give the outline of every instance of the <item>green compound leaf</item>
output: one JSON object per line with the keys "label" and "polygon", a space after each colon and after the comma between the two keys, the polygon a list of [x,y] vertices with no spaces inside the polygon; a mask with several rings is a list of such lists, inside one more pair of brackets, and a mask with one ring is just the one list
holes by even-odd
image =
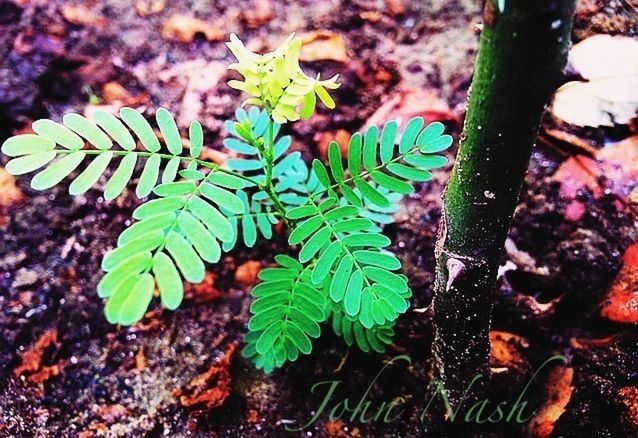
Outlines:
{"label": "green compound leaf", "polygon": [[[79,181],[70,185],[70,194],[81,195],[96,185],[111,163],[120,163],[104,187],[106,200],[113,199],[122,193],[135,174],[136,165],[141,164],[138,185],[135,192],[140,199],[148,196],[157,184],[161,172],[161,181],[165,183],[174,181],[183,163],[188,165],[188,171],[195,171],[202,162],[195,160],[201,152],[203,144],[203,132],[199,122],[192,122],[189,130],[191,150],[189,156],[182,155],[182,140],[173,117],[163,108],[158,109],[156,118],[159,130],[168,150],[164,153],[156,132],[142,114],[131,108],[122,108],[119,117],[104,111],[96,111],[90,119],[75,113],[65,114],[62,124],[46,119],[37,120],[32,125],[35,134],[17,135],[6,140],[2,146],[2,153],[15,158],[7,163],[7,170],[13,175],[22,175],[45,167],[33,180],[32,187],[39,190],[50,188],[69,176],[82,162],[81,157],[86,157],[88,165],[79,174]],[[144,147],[144,151],[135,150],[137,140]],[[213,165],[202,164],[212,170]]]}
{"label": "green compound leaf", "polygon": [[[222,189],[213,182],[216,169],[202,179],[200,175],[194,175],[194,179],[168,183],[155,187],[154,192],[159,197],[140,205],[132,214],[138,221],[123,231],[118,239],[118,246],[107,254],[102,261],[102,268],[107,272],[98,285],[98,295],[109,299],[105,311],[109,321],[127,325],[135,322],[142,318],[151,300],[147,293],[149,273],[154,286],[158,288],[162,305],[171,310],[176,309],[182,301],[184,293],[182,279],[194,283],[201,282],[205,276],[205,262],[215,263],[221,258],[223,240],[232,231],[226,217],[202,195],[204,185],[211,186],[216,194]],[[130,278],[143,279],[144,283],[132,287]],[[139,292],[140,297],[132,297],[135,291]]]}
{"label": "green compound leaf", "polygon": [[279,255],[275,257],[279,266],[262,270],[259,275],[262,282],[255,286],[252,292],[256,299],[251,306],[251,317],[248,324],[249,330],[245,340],[246,344],[243,355],[252,359],[257,367],[269,372],[282,365],[288,360],[293,361],[301,354],[309,354],[312,349],[312,338],[318,337],[320,333],[319,323],[326,319],[326,298],[321,289],[313,285],[310,281],[311,266],[305,268],[293,259],[283,255]]}

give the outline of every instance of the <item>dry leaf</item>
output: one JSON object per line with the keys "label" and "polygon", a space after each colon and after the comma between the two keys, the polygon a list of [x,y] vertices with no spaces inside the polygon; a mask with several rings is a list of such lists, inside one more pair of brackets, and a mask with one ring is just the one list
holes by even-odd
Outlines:
{"label": "dry leaf", "polygon": [[638,185],[638,135],[634,135],[619,142],[610,144],[597,152],[596,157],[601,164],[605,178],[610,182],[615,193],[623,196],[625,189],[630,189]]}
{"label": "dry leaf", "polygon": [[589,189],[596,198],[602,194],[602,190],[598,182],[601,175],[600,167],[596,161],[583,155],[575,155],[564,160],[551,178],[561,183],[560,192],[562,196],[569,198],[574,198],[579,192],[585,188]]}
{"label": "dry leaf", "polygon": [[311,61],[330,60],[340,62],[348,62],[348,57],[345,44],[341,35],[330,31],[316,31],[302,35],[303,44],[300,55],[301,61]]}
{"label": "dry leaf", "polygon": [[549,437],[554,427],[555,423],[565,411],[565,408],[570,400],[573,390],[572,382],[574,370],[570,367],[561,365],[552,369],[549,373],[545,387],[547,396],[546,401],[539,409],[528,425],[528,431],[530,435],[539,438],[544,438]]}
{"label": "dry leaf", "polygon": [[221,297],[222,294],[214,285],[216,278],[215,274],[207,271],[204,279],[202,282],[195,284],[189,283],[185,283],[184,298],[188,300],[192,300],[196,303],[204,303],[213,301]]}
{"label": "dry leaf", "polygon": [[247,286],[255,285],[258,281],[258,274],[261,269],[261,263],[258,261],[252,261],[252,260],[244,263],[237,267],[235,274],[235,279],[238,283]]}
{"label": "dry leaf", "polygon": [[638,40],[628,37],[604,35],[595,35],[573,46],[569,54],[569,63],[587,82],[571,81],[562,86],[555,94],[552,110],[555,115],[566,122],[580,126],[612,126],[616,124],[625,124],[635,117],[638,109]]}
{"label": "dry leaf", "polygon": [[208,93],[215,87],[226,72],[226,65],[218,61],[207,61],[203,59],[198,59],[178,63],[167,70],[163,71],[158,74],[158,79],[164,82],[175,81],[184,87],[184,93],[182,98],[181,107],[178,112],[177,120],[178,126],[185,127],[189,125],[193,120],[200,120],[205,107],[204,103],[206,94]]}
{"label": "dry leaf", "polygon": [[364,129],[372,125],[382,126],[387,120],[396,119],[400,126],[413,117],[420,116],[424,118],[426,124],[435,121],[458,121],[458,117],[449,107],[446,101],[427,91],[423,90],[412,90],[410,89],[401,91],[385,101],[366,122]]}
{"label": "dry leaf", "polygon": [[12,371],[15,377],[26,376],[27,381],[34,383],[42,383],[46,381],[50,378],[59,374],[64,363],[47,366],[42,363],[44,353],[49,347],[58,345],[57,331],[54,329],[49,329],[41,335],[32,348],[20,354],[21,358],[21,364]]}
{"label": "dry leaf", "polygon": [[208,411],[223,404],[223,403],[230,393],[231,374],[229,370],[236,347],[235,343],[229,345],[225,352],[218,358],[215,361],[207,371],[197,376],[183,388],[174,391],[174,396],[178,398],[182,406],[202,411]]}
{"label": "dry leaf", "polygon": [[255,28],[259,27],[267,23],[273,18],[274,14],[273,6],[271,0],[256,0],[252,6],[242,11],[241,17],[246,23],[248,27]]}
{"label": "dry leaf", "polygon": [[403,1],[404,0],[385,0],[386,6],[391,15],[392,15],[396,16],[404,14],[406,11],[406,7]]}
{"label": "dry leaf", "polygon": [[65,20],[73,24],[80,25],[86,25],[100,28],[104,26],[106,22],[104,18],[94,13],[83,5],[70,5],[66,4],[61,7],[61,13]]}
{"label": "dry leaf", "polygon": [[623,265],[612,284],[603,303],[601,311],[602,316],[607,318],[613,321],[623,323],[638,324],[638,243],[634,243],[628,247],[623,256]]}
{"label": "dry leaf", "polygon": [[336,131],[331,131],[319,132],[315,134],[313,139],[316,143],[318,147],[319,154],[323,157],[327,157],[328,144],[332,141],[336,141],[340,148],[342,156],[347,156],[348,148],[348,143],[350,139],[350,133],[343,129],[339,129]]}
{"label": "dry leaf", "polygon": [[174,14],[167,20],[162,29],[161,34],[165,39],[179,41],[185,43],[192,42],[197,34],[202,34],[209,41],[221,41],[225,36],[225,32],[216,24],[210,23],[200,19],[195,18],[191,16],[180,14]]}
{"label": "dry leaf", "polygon": [[513,370],[523,374],[530,370],[530,365],[527,360],[523,357],[520,350],[528,347],[529,345],[526,339],[510,333],[495,330],[489,332],[489,337],[491,346],[490,357],[490,368],[505,368]]}
{"label": "dry leaf", "polygon": [[21,191],[17,186],[15,182],[15,178],[11,175],[2,167],[0,167],[0,207],[5,207],[18,202],[23,199],[23,195]]}
{"label": "dry leaf", "polygon": [[161,12],[165,8],[166,4],[166,0],[138,0],[135,4],[135,8],[138,14],[142,17],[146,17],[146,16]]}

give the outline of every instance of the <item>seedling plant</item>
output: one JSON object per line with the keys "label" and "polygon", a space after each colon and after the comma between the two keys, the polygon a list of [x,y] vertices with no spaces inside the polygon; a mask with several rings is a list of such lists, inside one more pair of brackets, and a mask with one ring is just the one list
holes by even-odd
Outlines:
{"label": "seedling plant", "polygon": [[[430,170],[444,166],[448,160],[439,154],[453,143],[440,122],[425,125],[419,116],[406,122],[400,131],[397,121],[390,121],[381,128],[371,125],[362,133],[354,133],[346,146],[331,141],[327,149],[327,164],[316,158],[308,167],[298,151],[291,151],[291,137],[280,132],[285,124],[313,116],[318,99],[329,110],[336,106],[329,92],[339,87],[336,76],[327,80],[307,76],[298,65],[302,41],[291,34],[275,51],[261,55],[249,51],[234,34],[227,45],[238,61],[228,66],[242,77],[227,84],[249,95],[231,121],[226,121],[224,146],[235,154],[221,166],[201,157],[204,141],[203,128],[196,120],[190,124],[188,138],[182,138],[172,114],[162,107],[155,112],[158,134],[141,113],[125,106],[117,115],[98,110],[88,118],[75,113],[65,114],[61,124],[45,118],[32,123],[33,134],[14,135],[3,143],[2,152],[11,158],[5,169],[14,176],[39,171],[30,182],[33,190],[49,189],[67,178],[72,180],[67,189],[71,195],[83,195],[102,178],[105,201],[119,197],[131,181],[137,180],[134,193],[144,202],[132,212],[135,222],[122,231],[113,250],[104,255],[101,266],[105,274],[97,286],[98,296],[106,300],[105,317],[112,324],[130,325],[142,319],[157,290],[162,307],[173,311],[181,305],[184,293],[183,282],[200,283],[205,277],[206,263],[216,264],[223,253],[230,251],[240,242],[251,248],[259,237],[271,239],[275,225],[283,222],[291,247],[298,247],[297,255],[276,254],[273,266],[259,271],[259,282],[251,291],[253,299],[243,354],[267,372],[312,351],[312,339],[319,337],[325,322],[349,345],[357,345],[361,350],[382,352],[391,341],[396,318],[407,310],[412,292],[397,257],[386,249],[392,244],[381,228],[392,221],[399,199],[413,191],[412,183],[431,180]],[[117,166],[110,176],[104,174],[113,161]]]}

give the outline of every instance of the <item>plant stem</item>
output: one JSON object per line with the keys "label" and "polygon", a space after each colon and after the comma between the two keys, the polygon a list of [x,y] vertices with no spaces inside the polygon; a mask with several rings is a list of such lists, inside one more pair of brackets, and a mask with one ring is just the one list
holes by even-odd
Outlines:
{"label": "plant stem", "polygon": [[486,0],[484,10],[484,21],[462,138],[456,161],[446,190],[438,240],[435,251],[437,259],[434,310],[435,336],[433,350],[437,376],[449,392],[451,401],[458,401],[474,377],[480,374],[484,377],[474,392],[479,395],[489,372],[489,333],[492,302],[499,261],[538,130],[544,106],[559,83],[569,44],[575,0],[532,1],[528,0]]}
{"label": "plant stem", "polygon": [[264,184],[260,186],[265,193],[269,196],[278,212],[281,214],[288,229],[290,229],[290,225],[289,221],[286,217],[286,208],[281,202],[276,192],[272,183],[273,177],[274,155],[274,123],[269,114],[269,118],[264,149],[264,158],[266,163],[265,176],[265,180]]}

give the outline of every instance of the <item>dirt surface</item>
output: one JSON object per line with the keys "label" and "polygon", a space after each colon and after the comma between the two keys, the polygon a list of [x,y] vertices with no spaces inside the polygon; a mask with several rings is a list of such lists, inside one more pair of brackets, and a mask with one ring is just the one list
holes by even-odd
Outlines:
{"label": "dirt surface", "polygon": [[[427,401],[432,330],[428,307],[432,298],[434,263],[433,249],[448,167],[403,201],[396,223],[385,228],[415,292],[411,309],[398,321],[394,343],[385,355],[367,355],[349,348],[327,330],[311,354],[266,376],[233,351],[241,345],[248,315],[250,271],[235,272],[247,262],[272,263],[272,254],[285,249],[283,234],[250,250],[240,246],[214,267],[203,286],[190,289],[188,298],[177,312],[162,311],[156,304],[143,321],[130,328],[111,327],[104,319],[102,302],[95,293],[102,254],[113,246],[138,202],[132,191],[107,204],[96,189],[73,199],[64,184],[46,193],[32,191],[23,177],[2,184],[14,193],[0,204],[0,437],[173,436],[286,436],[285,428],[306,424],[321,403],[322,394],[310,392],[314,382],[342,380],[334,400],[350,397],[355,404],[389,358],[406,353],[412,361],[387,368],[368,396],[375,406],[397,397],[405,403],[406,414],[392,423],[321,419],[297,436],[459,436],[459,425],[444,422],[439,414],[418,418]],[[443,121],[458,139],[478,38],[480,7],[476,1],[314,1],[288,2],[261,0],[247,2],[205,1],[170,2],[161,0],[67,2],[59,0],[0,0],[0,142],[40,117],[59,119],[67,111],[89,112],[101,105],[132,105],[152,114],[159,105],[175,113],[183,130],[194,117],[206,128],[208,151],[221,149],[221,122],[231,116],[241,97],[226,86],[229,55],[222,42],[234,31],[254,49],[271,47],[290,32],[330,31],[342,37],[347,51],[347,61],[313,61],[303,65],[310,73],[341,74],[343,85],[336,94],[337,109],[293,126],[294,147],[308,158],[321,154],[323,142],[340,129],[360,130],[381,106],[389,118],[415,114]],[[611,322],[600,315],[600,304],[623,264],[622,254],[638,237],[636,205],[610,189],[604,176],[596,180],[600,193],[586,186],[573,197],[566,196],[554,175],[567,154],[542,143],[534,154],[503,261],[505,267],[494,311],[494,330],[517,335],[502,344],[509,358],[503,372],[503,352],[493,351],[492,400],[514,400],[540,364],[553,354],[564,354],[573,373],[564,412],[553,423],[553,436],[636,436],[638,396],[638,338],[635,325]],[[575,41],[594,33],[636,35],[636,26],[624,6],[591,3],[576,16]],[[520,436],[528,431],[526,424],[501,423],[465,426],[464,436]],[[534,409],[548,402],[545,370],[535,380],[526,399]],[[627,129],[581,131],[596,147],[629,135]],[[202,20],[180,31],[165,26],[179,15]],[[555,127],[557,122],[548,117],[545,126]]]}

